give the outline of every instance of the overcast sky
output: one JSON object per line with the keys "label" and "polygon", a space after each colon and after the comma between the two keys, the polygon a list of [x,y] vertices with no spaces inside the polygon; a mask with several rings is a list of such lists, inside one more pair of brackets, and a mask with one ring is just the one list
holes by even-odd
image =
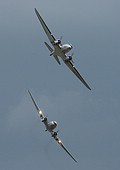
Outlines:
{"label": "overcast sky", "polygon": [[[51,170],[55,169],[60,170],[79,170],[77,169],[86,170],[120,170],[120,1],[116,0],[73,0],[69,1],[41,0],[18,1],[12,0],[0,0],[0,170],[19,170],[23,169],[30,170],[43,168]],[[73,47],[75,65],[90,86],[93,91],[89,91],[73,74],[63,63],[60,67],[55,60],[49,56],[49,50],[44,46],[44,41],[49,42],[34,12],[35,6],[56,38],[63,36],[62,43],[71,43]],[[37,114],[32,102],[27,92],[28,88],[30,90],[42,110],[49,120],[55,120],[58,122],[59,136],[65,145],[78,161],[78,165],[68,156],[62,148],[60,148],[47,132],[44,132],[45,128]]]}

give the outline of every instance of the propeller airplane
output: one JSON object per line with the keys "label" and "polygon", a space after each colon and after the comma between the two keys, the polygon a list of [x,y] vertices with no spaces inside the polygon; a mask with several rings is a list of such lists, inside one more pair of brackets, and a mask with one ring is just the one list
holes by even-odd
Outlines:
{"label": "propeller airplane", "polygon": [[77,161],[72,155],[66,148],[63,144],[62,142],[58,137],[58,131],[54,131],[55,127],[56,129],[57,123],[58,122],[54,121],[49,122],[47,118],[48,117],[45,117],[43,113],[39,107],[38,106],[30,91],[28,89],[28,92],[34,104],[38,114],[40,116],[41,120],[44,124],[46,128],[46,130],[44,130],[50,132],[51,135],[55,140],[66,152],[77,164]]}
{"label": "propeller airplane", "polygon": [[59,58],[57,57],[61,57],[64,62],[68,67],[78,78],[90,91],[92,89],[89,86],[77,70],[73,63],[74,63],[72,59],[73,54],[71,55],[67,55],[67,53],[74,47],[70,44],[62,44],[61,41],[62,37],[59,39],[55,39],[55,38],[44,21],[40,15],[36,8],[35,7],[35,12],[45,32],[48,38],[54,49],[54,50],[52,49],[46,41],[45,44],[48,49],[51,53],[50,52],[50,56],[53,56],[56,60],[58,64],[61,64]]}

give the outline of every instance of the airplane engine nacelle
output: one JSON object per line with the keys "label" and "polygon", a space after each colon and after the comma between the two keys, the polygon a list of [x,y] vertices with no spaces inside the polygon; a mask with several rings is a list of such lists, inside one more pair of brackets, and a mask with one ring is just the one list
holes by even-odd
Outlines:
{"label": "airplane engine nacelle", "polygon": [[57,136],[57,132],[53,132],[52,137],[56,138]]}
{"label": "airplane engine nacelle", "polygon": [[61,43],[61,40],[59,39],[54,41],[54,45],[57,45]]}
{"label": "airplane engine nacelle", "polygon": [[68,56],[70,61],[72,60],[72,56]]}
{"label": "airplane engine nacelle", "polygon": [[67,63],[67,61],[71,61],[72,60],[72,56],[67,56],[65,60]]}
{"label": "airplane engine nacelle", "polygon": [[52,130],[56,128],[57,124],[57,122],[55,121],[51,121],[49,124],[49,128]]}

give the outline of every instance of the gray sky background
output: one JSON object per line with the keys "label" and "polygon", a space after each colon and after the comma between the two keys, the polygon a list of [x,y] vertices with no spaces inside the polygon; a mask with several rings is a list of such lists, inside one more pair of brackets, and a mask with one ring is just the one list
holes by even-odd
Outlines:
{"label": "gray sky background", "polygon": [[[116,0],[103,0],[99,1],[95,0],[73,0],[69,1],[41,0],[18,1],[12,0],[0,0],[0,170],[19,170],[23,169],[30,170],[43,168],[51,170],[55,169],[59,170],[63,169],[76,170],[80,169],[85,170],[120,170],[120,76],[120,1]],[[60,67],[53,58],[49,56],[49,52],[44,45],[44,41],[49,42],[34,12],[34,7],[36,7],[56,38],[63,36],[63,43],[72,43],[73,47],[75,65],[92,89],[92,91],[87,90],[73,74],[63,63]],[[30,89],[37,102],[45,114],[48,116],[49,120],[55,120],[58,122],[59,136],[65,145],[78,161],[78,164],[74,163],[71,159],[53,140],[49,134],[44,132],[45,129],[38,116],[27,92],[27,89]]]}

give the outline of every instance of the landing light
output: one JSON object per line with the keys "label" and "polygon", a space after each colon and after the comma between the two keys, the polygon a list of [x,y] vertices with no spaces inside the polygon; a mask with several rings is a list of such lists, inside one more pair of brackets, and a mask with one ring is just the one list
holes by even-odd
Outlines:
{"label": "landing light", "polygon": [[58,140],[58,144],[61,144],[63,142],[60,140]]}
{"label": "landing light", "polygon": [[40,109],[39,114],[42,115],[42,111]]}

